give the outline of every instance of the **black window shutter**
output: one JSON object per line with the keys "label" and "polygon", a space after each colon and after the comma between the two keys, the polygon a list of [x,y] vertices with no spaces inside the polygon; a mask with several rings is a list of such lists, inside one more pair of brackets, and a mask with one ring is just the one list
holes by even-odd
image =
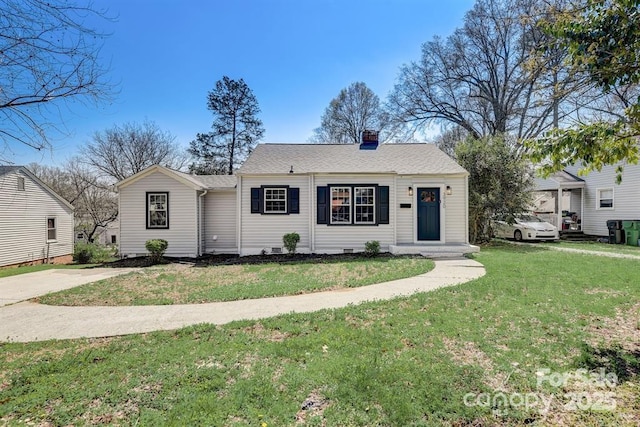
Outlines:
{"label": "black window shutter", "polygon": [[389,224],[389,186],[377,186],[378,191],[377,198],[377,212],[378,224]]}
{"label": "black window shutter", "polygon": [[317,189],[317,224],[328,224],[328,212],[329,208],[328,199],[328,187],[319,186]]}
{"label": "black window shutter", "polygon": [[262,189],[260,188],[251,188],[251,213],[262,213],[262,208],[261,210],[262,205],[261,200],[262,202]]}
{"label": "black window shutter", "polygon": [[291,214],[299,214],[299,188],[288,188],[288,213]]}

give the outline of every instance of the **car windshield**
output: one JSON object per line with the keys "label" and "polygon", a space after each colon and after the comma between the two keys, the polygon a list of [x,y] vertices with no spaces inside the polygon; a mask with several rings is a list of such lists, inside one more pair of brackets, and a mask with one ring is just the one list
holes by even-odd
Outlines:
{"label": "car windshield", "polygon": [[543,220],[538,217],[531,215],[524,215],[518,217],[517,220],[521,222],[544,222]]}

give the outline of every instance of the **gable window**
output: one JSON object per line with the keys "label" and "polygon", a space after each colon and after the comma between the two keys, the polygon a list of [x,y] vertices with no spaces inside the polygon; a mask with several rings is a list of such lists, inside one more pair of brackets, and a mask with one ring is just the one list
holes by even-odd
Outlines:
{"label": "gable window", "polygon": [[169,207],[168,192],[146,192],[147,202],[147,229],[169,229]]}
{"label": "gable window", "polygon": [[316,222],[320,224],[335,225],[368,225],[389,224],[389,187],[374,184],[360,185],[340,185],[318,186],[316,195],[317,211]]}
{"label": "gable window", "polygon": [[264,209],[263,213],[287,213],[287,188],[264,188]]}
{"label": "gable window", "polygon": [[56,223],[57,222],[55,217],[48,217],[47,220],[47,240],[48,242],[52,241],[56,241],[56,236],[57,232]]}
{"label": "gable window", "polygon": [[280,215],[299,214],[300,210],[299,204],[300,194],[299,188],[284,186],[263,186],[250,189],[250,213]]}
{"label": "gable window", "polygon": [[25,181],[24,177],[18,177],[17,180],[17,190],[20,191],[25,191]]}
{"label": "gable window", "polygon": [[596,209],[614,209],[614,192],[613,188],[606,188],[602,189],[596,189],[597,195],[597,199],[596,203],[597,203]]}
{"label": "gable window", "polygon": [[351,187],[331,187],[331,224],[351,224]]}

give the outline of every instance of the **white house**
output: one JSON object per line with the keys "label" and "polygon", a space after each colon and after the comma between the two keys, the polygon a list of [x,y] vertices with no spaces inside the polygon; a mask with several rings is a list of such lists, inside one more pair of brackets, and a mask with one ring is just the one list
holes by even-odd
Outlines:
{"label": "white house", "polygon": [[575,212],[581,223],[581,229],[585,234],[600,236],[608,236],[607,220],[640,220],[640,165],[625,165],[621,184],[616,184],[616,166],[606,166],[599,172],[592,172],[583,176],[578,176],[579,166],[572,166],[545,179],[536,179],[536,191],[548,192],[557,200],[560,193],[561,204],[556,203],[555,218],[554,223],[561,224],[562,210]]}
{"label": "white house", "polygon": [[66,263],[72,261],[74,234],[74,220],[73,207],[65,200],[48,187],[26,168],[22,166],[0,166],[0,266],[17,265],[31,263]]}
{"label": "white house", "polygon": [[208,253],[238,253],[242,255],[283,252],[282,235],[293,232],[300,234],[298,253],[338,253],[363,251],[367,241],[378,240],[382,250],[394,253],[469,253],[478,249],[468,243],[468,173],[433,144],[378,144],[374,141],[366,141],[360,145],[300,144],[260,144],[234,176],[196,176],[170,170],[160,166],[153,166],[117,184],[120,203],[120,252],[127,256],[146,255],[144,245],[147,239],[162,238],[169,242],[167,255],[192,257]]}

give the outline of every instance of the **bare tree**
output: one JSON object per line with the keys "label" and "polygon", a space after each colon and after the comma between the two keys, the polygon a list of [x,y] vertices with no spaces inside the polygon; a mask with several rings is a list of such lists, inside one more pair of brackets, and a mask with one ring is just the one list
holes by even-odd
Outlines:
{"label": "bare tree", "polygon": [[381,107],[378,96],[362,82],[355,82],[340,91],[337,97],[332,100],[322,115],[320,127],[315,129],[311,141],[319,143],[336,143],[340,144],[359,143],[362,131],[367,130],[383,131],[387,124],[386,114]]}
{"label": "bare tree", "polygon": [[264,133],[262,122],[257,116],[260,112],[257,99],[243,79],[235,81],[224,75],[221,80],[217,81],[215,87],[208,95],[208,109],[214,114],[214,120],[212,126],[212,132],[205,134],[198,134],[196,140],[191,142],[189,152],[197,159],[190,167],[190,171],[207,171],[211,173],[225,173],[231,175],[238,164],[241,164],[244,159],[262,137]]}
{"label": "bare tree", "polygon": [[92,169],[82,164],[78,158],[74,158],[66,163],[63,168],[39,165],[35,163],[28,165],[29,170],[52,189],[74,206],[75,231],[84,235],[88,241],[93,241],[97,234],[106,228],[117,219],[118,211],[117,196],[112,187],[98,177]]}
{"label": "bare tree", "polygon": [[101,40],[105,35],[84,24],[92,19],[106,20],[104,11],[93,10],[91,3],[79,4],[73,1],[55,0],[0,0],[0,81],[2,85],[0,92],[0,114],[3,124],[0,130],[0,138],[6,150],[13,143],[21,143],[38,150],[50,148],[52,134],[60,134],[63,121],[60,108],[65,100],[82,101],[98,101],[109,97],[111,86],[105,78],[106,70],[101,67],[98,60]]}
{"label": "bare tree", "polygon": [[141,124],[135,123],[126,123],[94,134],[93,140],[81,149],[81,155],[84,163],[100,171],[102,177],[109,178],[116,181],[120,181],[141,171],[152,165],[159,164],[175,170],[183,169],[187,162],[186,153],[182,152],[175,141],[175,137],[168,132],[161,130],[155,122],[146,121]]}
{"label": "bare tree", "polygon": [[[472,9],[466,14],[463,26],[446,39],[437,37],[423,45],[421,60],[402,67],[399,80],[388,100],[388,108],[398,122],[411,123],[418,128],[434,122],[458,126],[475,138],[508,133],[519,138],[534,137],[565,119],[573,117],[579,105],[563,103],[570,95],[586,90],[585,81],[563,68],[566,51],[553,45],[553,40],[538,26],[538,19],[548,11],[548,3],[542,0],[478,0]],[[544,56],[536,56],[534,52],[545,52]]]}

